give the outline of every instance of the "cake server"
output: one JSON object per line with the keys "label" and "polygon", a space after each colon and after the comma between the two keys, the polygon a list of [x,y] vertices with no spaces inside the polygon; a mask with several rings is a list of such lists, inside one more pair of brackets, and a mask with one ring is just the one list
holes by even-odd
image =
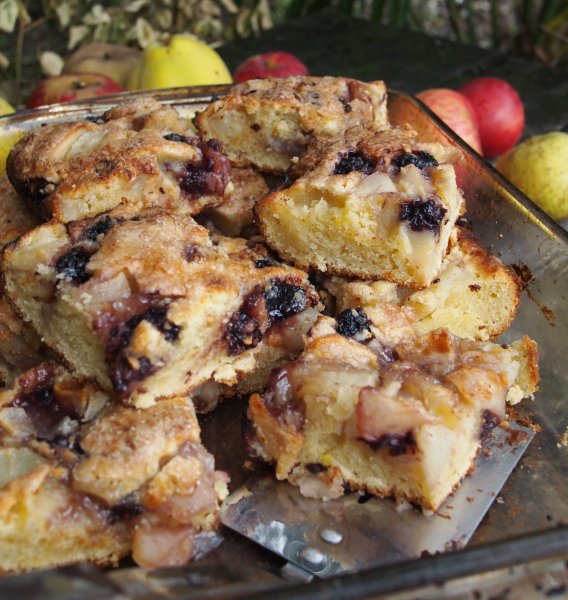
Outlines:
{"label": "cake server", "polygon": [[326,578],[345,572],[355,571],[398,561],[461,548],[467,543],[491,504],[496,500],[500,502],[499,492],[534,436],[532,429],[512,422],[508,430],[496,428],[481,450],[475,471],[464,479],[459,487],[435,513],[422,512],[408,504],[396,505],[394,501],[350,494],[334,500],[324,501],[302,497],[298,488],[284,482],[277,482],[272,472],[256,474],[226,499],[220,513],[223,524],[284,558],[287,562],[282,571],[290,578],[308,581],[315,577]]}

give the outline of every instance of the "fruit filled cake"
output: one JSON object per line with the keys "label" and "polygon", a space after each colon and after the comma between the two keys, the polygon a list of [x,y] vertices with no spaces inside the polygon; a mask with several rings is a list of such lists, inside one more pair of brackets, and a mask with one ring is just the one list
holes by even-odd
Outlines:
{"label": "fruit filled cake", "polygon": [[195,124],[205,139],[217,139],[222,142],[230,159],[236,164],[244,166],[253,165],[263,171],[274,173],[284,172],[291,164],[292,159],[301,155],[314,140],[329,139],[340,136],[348,129],[357,125],[373,129],[388,127],[386,107],[386,88],[382,81],[366,83],[342,77],[306,77],[296,76],[284,79],[272,78],[251,80],[234,86],[228,95],[211,103],[205,110],[196,115]]}
{"label": "fruit filled cake", "polygon": [[214,458],[201,446],[199,427],[191,404],[180,398],[164,400],[147,409],[140,410],[114,405],[92,384],[81,383],[53,364],[43,363],[18,378],[11,389],[0,394],[0,571],[6,573],[58,566],[85,560],[101,565],[113,564],[131,552],[138,565],[151,567],[185,564],[199,549],[200,538],[213,530],[218,523],[219,503],[226,495],[227,474],[214,470]]}
{"label": "fruit filled cake", "polygon": [[46,343],[57,351],[80,375],[92,378],[124,402],[140,407],[152,404],[156,398],[188,393],[208,379],[233,386],[255,369],[264,347],[268,346],[272,356],[288,356],[287,341],[290,329],[296,329],[296,337],[307,331],[317,316],[318,299],[304,272],[281,264],[269,257],[263,246],[237,238],[213,237],[188,216],[158,213],[141,219],[120,222],[108,216],[69,225],[51,222],[34,229],[5,250],[3,267],[6,281],[6,292],[20,312],[41,334]]}
{"label": "fruit filled cake", "polygon": [[196,136],[189,122],[170,107],[163,106],[151,99],[142,99],[116,107],[99,118],[54,124],[32,130],[11,151],[7,164],[8,177],[18,192],[36,212],[64,223],[91,217],[110,211],[116,216],[131,218],[150,206],[189,214],[197,214],[206,206],[222,204],[227,194],[242,182],[242,178],[231,179],[231,165],[217,140],[202,141]]}
{"label": "fruit filled cake", "polygon": [[85,561],[111,566],[130,553],[138,564],[148,568],[184,564],[212,541],[228,479],[201,443],[195,412],[210,412],[223,397],[249,395],[247,437],[253,449],[306,496],[335,499],[349,489],[408,500],[435,511],[472,468],[483,438],[505,418],[505,407],[535,393],[538,381],[537,348],[528,337],[506,346],[488,342],[506,330],[516,313],[521,289],[515,276],[455,223],[466,208],[453,171],[460,150],[418,138],[413,130],[389,127],[385,87],[382,81],[365,83],[345,78],[294,77],[247,81],[211,103],[191,121],[148,97],[115,107],[101,116],[38,127],[25,135],[10,153],[6,169],[12,185],[0,184],[0,230],[2,294],[0,298],[0,575]]}
{"label": "fruit filled cake", "polygon": [[440,329],[399,344],[379,355],[366,346],[335,331],[332,325],[319,323],[300,358],[274,371],[265,392],[250,398],[248,416],[252,424],[251,446],[264,459],[274,463],[277,478],[290,480],[308,497],[333,498],[342,495],[346,487],[380,496],[392,496],[416,503],[427,509],[436,510],[472,467],[483,437],[505,418],[505,400],[515,402],[534,393],[538,380],[536,345],[526,337],[508,347],[457,338],[446,330]]}
{"label": "fruit filled cake", "polygon": [[[41,341],[35,331],[21,320],[4,294],[0,290],[0,357],[5,364],[6,369],[16,374],[42,361],[41,350]],[[40,223],[39,219],[28,208],[25,203],[17,194],[7,179],[0,180],[0,249]],[[11,377],[4,377],[7,382]]]}
{"label": "fruit filled cake", "polygon": [[460,337],[481,340],[494,339],[508,329],[517,311],[520,301],[521,285],[516,275],[497,258],[481,247],[467,231],[458,228],[457,243],[445,258],[438,278],[428,287],[422,290],[414,290],[384,281],[373,282],[334,277],[326,278],[322,284],[335,300],[335,315],[347,309],[363,310],[378,327],[377,319],[384,321],[389,328],[398,318],[409,322],[414,332],[421,334],[443,327]]}
{"label": "fruit filled cake", "polygon": [[201,215],[205,220],[210,220],[216,229],[225,235],[233,237],[243,236],[254,223],[254,207],[257,201],[269,193],[269,189],[264,179],[257,173],[251,169],[239,168],[232,168],[231,179],[222,204],[206,208]]}
{"label": "fruit filled cake", "polygon": [[443,145],[418,141],[410,131],[393,129],[373,132],[353,128],[342,138],[319,143],[312,147],[292,171],[304,173],[288,187],[281,188],[258,202],[256,208],[260,228],[267,241],[283,258],[304,269],[311,268],[330,273],[369,279],[385,279],[407,286],[421,288],[430,284],[439,274],[442,262],[455,231],[455,223],[464,209],[463,197],[457,187],[453,165],[458,156],[455,149]]}

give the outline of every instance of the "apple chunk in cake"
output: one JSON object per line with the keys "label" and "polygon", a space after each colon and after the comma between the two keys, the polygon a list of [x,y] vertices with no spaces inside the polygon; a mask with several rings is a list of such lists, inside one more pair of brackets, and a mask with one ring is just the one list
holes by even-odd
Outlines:
{"label": "apple chunk in cake", "polygon": [[274,463],[277,477],[297,484],[305,495],[330,498],[343,494],[345,485],[380,496],[392,496],[414,502],[428,509],[437,509],[472,467],[483,436],[505,418],[505,401],[533,395],[538,379],[535,343],[526,338],[506,348],[494,344],[461,339],[441,329],[397,345],[379,356],[368,347],[320,325],[299,359],[273,371],[266,392],[251,396],[248,413],[252,426],[252,447],[265,459]]}
{"label": "apple chunk in cake", "polygon": [[257,359],[268,345],[274,357],[287,357],[288,329],[306,332],[316,318],[318,299],[304,272],[278,263],[268,256],[265,247],[245,240],[210,236],[209,232],[190,218],[172,214],[159,213],[139,220],[117,222],[108,216],[92,221],[66,225],[51,222],[35,229],[7,248],[3,257],[7,292],[21,313],[42,335],[46,343],[57,351],[80,375],[92,378],[123,401],[138,406],[150,406],[158,397],[186,394],[210,379],[223,384],[234,385],[257,367]]}
{"label": "apple chunk in cake", "polygon": [[357,129],[347,132],[346,138],[315,144],[291,171],[301,176],[288,187],[277,190],[257,203],[256,208],[260,228],[268,243],[285,259],[302,268],[312,268],[331,273],[369,279],[385,279],[415,288],[426,287],[437,277],[455,230],[455,223],[464,208],[463,198],[456,185],[453,163],[457,158],[455,149],[446,146],[419,142],[410,132],[395,129],[373,132]]}
{"label": "apple chunk in cake", "polygon": [[292,159],[302,154],[311,142],[318,139],[327,139],[340,136],[348,129],[357,125],[374,129],[388,126],[386,107],[386,88],[382,81],[366,83],[341,77],[294,77],[251,80],[234,86],[228,95],[212,103],[195,117],[196,127],[206,139],[217,139],[222,141],[231,160],[242,166],[254,165],[262,171],[277,173],[285,171],[290,165]]}
{"label": "apple chunk in cake", "polygon": [[217,140],[202,141],[195,135],[189,122],[170,107],[162,106],[151,98],[121,105],[107,112],[99,119],[59,123],[32,130],[11,150],[7,164],[7,172],[10,180],[18,192],[36,212],[64,223],[91,217],[110,211],[116,216],[133,217],[149,206],[196,215],[205,207],[221,204],[230,191],[240,184],[241,178],[231,179],[231,165]]}
{"label": "apple chunk in cake", "polygon": [[11,573],[58,566],[86,560],[101,565],[113,564],[129,553],[141,566],[154,567],[184,564],[196,553],[200,536],[213,530],[218,522],[219,504],[226,494],[227,475],[214,470],[214,458],[200,445],[200,430],[191,404],[180,398],[164,400],[147,409],[135,409],[114,405],[92,384],[80,382],[52,363],[43,363],[19,376],[12,389],[0,392],[0,572]]}

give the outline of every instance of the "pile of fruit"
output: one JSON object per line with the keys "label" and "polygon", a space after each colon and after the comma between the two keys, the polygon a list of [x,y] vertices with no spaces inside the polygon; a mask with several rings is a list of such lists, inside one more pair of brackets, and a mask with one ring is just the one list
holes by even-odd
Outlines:
{"label": "pile of fruit", "polygon": [[525,124],[525,114],[523,104],[516,90],[504,80],[493,77],[482,77],[468,82],[457,90],[441,88],[429,89],[416,95],[422,101],[475,150],[487,158],[496,159],[496,167],[520,189],[537,203],[551,216],[558,220],[568,219],[568,133],[555,131],[532,137],[519,143]]}
{"label": "pile of fruit", "polygon": [[[192,37],[174,35],[167,46],[155,45],[142,51],[115,44],[95,43],[85,46],[67,58],[61,75],[50,77],[41,82],[32,93],[27,104],[28,108],[127,91],[197,85],[222,84],[269,76],[308,75],[308,69],[298,58],[287,52],[274,51],[251,57],[236,68],[233,76],[217,52],[206,44]],[[509,83],[496,77],[482,77],[469,82],[457,89],[435,88],[418,93],[417,97],[423,102],[476,151],[489,159],[496,159],[497,168],[556,220],[568,220],[568,132],[552,132],[530,138],[519,143],[525,126],[525,111],[519,95]],[[4,175],[5,156],[18,138],[11,134],[0,138],[0,177]],[[14,110],[0,98],[0,115]]]}

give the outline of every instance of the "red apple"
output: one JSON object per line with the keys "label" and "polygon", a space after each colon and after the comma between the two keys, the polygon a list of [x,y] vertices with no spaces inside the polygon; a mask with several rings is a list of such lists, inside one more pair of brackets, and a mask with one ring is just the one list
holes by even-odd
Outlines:
{"label": "red apple", "polygon": [[525,124],[525,114],[523,104],[516,90],[508,83],[501,79],[493,77],[483,77],[471,81],[460,87],[459,91],[469,99],[478,116],[480,136],[484,154],[489,158],[493,158],[505,152],[514,146],[521,137]]}
{"label": "red apple", "polygon": [[250,57],[238,66],[234,73],[233,79],[237,83],[246,81],[250,79],[270,77],[285,77],[295,75],[309,75],[307,67],[296,57],[288,52],[278,51],[273,51]]}
{"label": "red apple", "polygon": [[416,95],[423,102],[445,123],[467,143],[480,154],[483,152],[478,129],[477,116],[473,107],[466,97],[454,90],[445,88],[431,88]]}
{"label": "red apple", "polygon": [[74,73],[46,78],[33,91],[27,103],[27,108],[35,108],[39,106],[81,99],[118,93],[125,91],[123,87],[112,79],[104,75],[96,73]]}

